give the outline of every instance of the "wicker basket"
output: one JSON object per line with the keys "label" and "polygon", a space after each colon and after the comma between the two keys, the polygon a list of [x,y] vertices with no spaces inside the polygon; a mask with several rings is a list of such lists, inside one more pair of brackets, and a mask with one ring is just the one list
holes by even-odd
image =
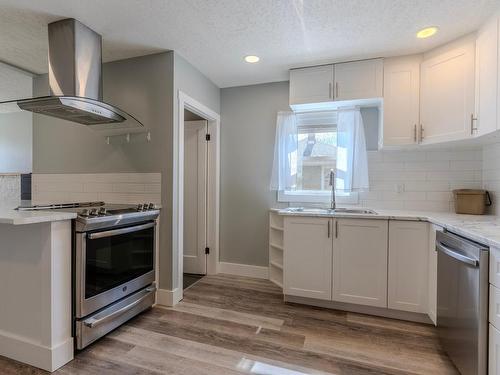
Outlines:
{"label": "wicker basket", "polygon": [[467,214],[480,215],[484,214],[486,210],[486,206],[490,206],[492,202],[489,194],[487,190],[473,189],[460,189],[452,191],[454,195],[455,211],[458,214]]}

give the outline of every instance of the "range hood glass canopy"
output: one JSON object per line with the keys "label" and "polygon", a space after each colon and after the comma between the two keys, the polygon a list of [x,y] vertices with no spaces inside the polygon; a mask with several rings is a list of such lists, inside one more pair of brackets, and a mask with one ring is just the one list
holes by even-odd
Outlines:
{"label": "range hood glass canopy", "polygon": [[40,97],[30,98],[0,102],[0,114],[5,113],[18,112],[23,110],[45,115],[89,126],[94,130],[106,130],[123,129],[140,128],[145,126],[138,119],[115,106],[99,101],[93,99],[73,96],[44,96]]}
{"label": "range hood glass canopy", "polygon": [[45,96],[0,102],[0,113],[24,110],[90,126],[93,130],[107,130],[137,128],[143,127],[142,123],[133,116],[118,108],[102,101],[102,79],[101,75],[102,65],[102,55],[101,51],[102,41],[101,36],[75,19],[65,19],[48,24],[49,50],[48,58],[49,68],[49,80],[50,96]]}

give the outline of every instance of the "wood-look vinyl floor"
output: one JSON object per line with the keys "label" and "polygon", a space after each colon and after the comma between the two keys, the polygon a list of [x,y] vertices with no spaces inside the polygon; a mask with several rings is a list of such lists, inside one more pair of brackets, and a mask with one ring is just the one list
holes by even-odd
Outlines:
{"label": "wood-look vinyl floor", "polygon": [[[459,374],[439,345],[434,327],[420,324],[293,304],[284,304],[281,291],[269,281],[225,275],[206,276],[185,292],[183,301],[174,308],[153,307],[78,354],[75,360],[55,372],[59,374],[121,374],[223,375],[234,374],[302,375],[307,374]],[[43,371],[0,357],[0,374],[47,374]]]}

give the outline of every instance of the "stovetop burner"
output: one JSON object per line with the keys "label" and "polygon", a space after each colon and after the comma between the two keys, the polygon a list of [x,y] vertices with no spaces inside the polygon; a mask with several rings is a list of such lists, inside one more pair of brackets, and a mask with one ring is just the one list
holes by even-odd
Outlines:
{"label": "stovetop burner", "polygon": [[85,202],[41,205],[25,206],[21,206],[17,208],[20,211],[49,210],[58,210],[66,212],[73,212],[77,214],[77,222],[82,224],[78,226],[86,229],[97,227],[105,227],[125,224],[131,222],[137,222],[143,220],[150,220],[154,219],[158,216],[159,212],[154,203],[145,203],[136,205],[118,204],[107,204],[101,201],[96,202]]}

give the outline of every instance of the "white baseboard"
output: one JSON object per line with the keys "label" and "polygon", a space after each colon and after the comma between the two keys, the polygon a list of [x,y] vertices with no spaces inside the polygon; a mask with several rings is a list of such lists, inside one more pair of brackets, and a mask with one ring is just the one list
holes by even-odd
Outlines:
{"label": "white baseboard", "polygon": [[74,347],[73,338],[68,339],[62,343],[52,348],[44,346],[37,342],[28,340],[24,338],[14,336],[0,330],[0,355],[34,366],[47,371],[52,372],[56,370],[73,359]]}
{"label": "white baseboard", "polygon": [[264,279],[269,279],[269,271],[268,267],[251,265],[233,263],[223,262],[219,262],[219,273],[222,273],[235,275],[249,277]]}
{"label": "white baseboard", "polygon": [[156,304],[164,306],[173,306],[177,304],[182,298],[182,289],[178,288],[174,289],[175,290],[159,289],[157,291],[156,300]]}

